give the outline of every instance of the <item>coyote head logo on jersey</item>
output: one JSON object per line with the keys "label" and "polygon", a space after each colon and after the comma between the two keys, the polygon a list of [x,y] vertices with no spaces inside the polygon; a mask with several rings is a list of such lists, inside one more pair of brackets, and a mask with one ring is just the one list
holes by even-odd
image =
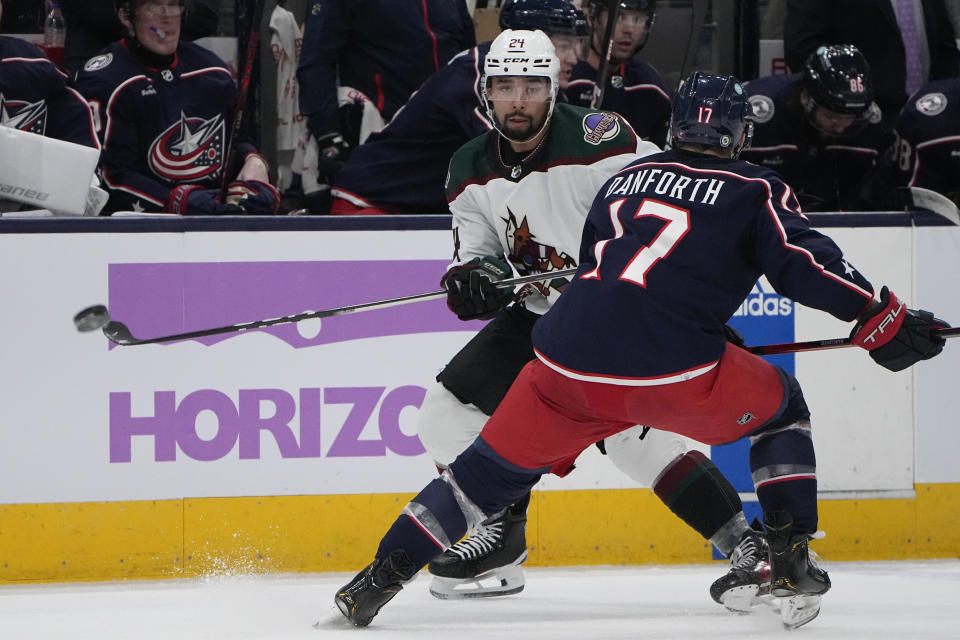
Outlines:
{"label": "coyote head logo on jersey", "polygon": [[44,135],[46,126],[47,116],[46,102],[42,99],[33,103],[14,100],[7,100],[0,93],[0,125],[27,132]]}
{"label": "coyote head logo on jersey", "polygon": [[151,169],[159,178],[174,182],[196,182],[219,176],[223,166],[225,128],[223,117],[219,114],[207,120],[201,118],[189,117],[182,113],[180,120],[161,133],[154,141],[149,149],[148,162]]}
{"label": "coyote head logo on jersey", "polygon": [[[505,234],[506,244],[509,250],[507,257],[514,265],[520,274],[543,273],[577,266],[574,258],[565,253],[558,252],[555,247],[541,244],[535,240],[536,236],[531,231],[526,216],[518,223],[516,215],[507,207],[508,216],[502,219],[505,223]],[[545,296],[549,296],[549,290],[553,283],[546,281],[531,284],[526,287],[534,287]]]}

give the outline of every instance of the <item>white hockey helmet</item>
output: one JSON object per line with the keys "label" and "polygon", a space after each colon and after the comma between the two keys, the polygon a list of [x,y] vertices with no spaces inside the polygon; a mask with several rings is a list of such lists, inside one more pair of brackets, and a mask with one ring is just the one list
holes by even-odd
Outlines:
{"label": "white hockey helmet", "polygon": [[548,123],[556,101],[560,68],[560,64],[552,40],[541,30],[504,30],[493,41],[484,61],[484,78],[482,84],[488,115],[492,122],[496,123],[489,93],[492,78],[500,76],[515,76],[538,77],[547,79],[549,84],[548,95],[550,106],[544,126]]}

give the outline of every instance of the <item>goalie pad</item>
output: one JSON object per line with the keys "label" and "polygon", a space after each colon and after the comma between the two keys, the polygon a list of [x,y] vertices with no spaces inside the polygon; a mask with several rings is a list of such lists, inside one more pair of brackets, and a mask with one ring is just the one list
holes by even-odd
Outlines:
{"label": "goalie pad", "polygon": [[100,155],[99,149],[55,139],[0,125],[0,148],[4,149],[0,157],[0,199],[12,200],[37,208],[70,215],[83,215],[88,208],[88,198]]}

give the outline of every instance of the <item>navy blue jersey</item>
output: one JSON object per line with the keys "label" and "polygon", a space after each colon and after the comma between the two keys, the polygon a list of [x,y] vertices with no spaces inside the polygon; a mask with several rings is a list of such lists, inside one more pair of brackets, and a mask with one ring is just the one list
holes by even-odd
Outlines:
{"label": "navy blue jersey", "polygon": [[751,146],[742,153],[742,158],[775,170],[795,191],[803,208],[807,210],[857,210],[871,207],[862,194],[863,184],[874,168],[880,155],[889,146],[891,138],[880,123],[880,111],[871,106],[870,122],[853,136],[829,137],[813,128],[799,101],[801,75],[775,75],[757,79],[744,85],[754,111],[755,129]]}
{"label": "navy blue jersey", "polygon": [[344,167],[332,179],[332,194],[364,208],[372,205],[401,214],[448,214],[443,183],[452,154],[471,139],[492,129],[483,104],[480,81],[483,71],[483,62],[491,44],[487,42],[462,53],[430,78],[410,99],[382,131],[373,134],[353,151]]}
{"label": "navy blue jersey", "polygon": [[873,287],[846,259],[831,239],[810,228],[790,188],[771,171],[750,163],[672,150],[635,161],[606,182],[595,199],[584,228],[578,275],[534,328],[534,346],[544,362],[574,377],[633,385],[658,384],[685,379],[714,365],[726,349],[723,326],[746,299],[759,277],[764,274],[776,291],[802,304],[829,312],[841,320],[850,321],[872,300]]}
{"label": "navy blue jersey", "polygon": [[936,191],[956,198],[960,193],[960,80],[954,78],[927,83],[909,99],[895,123],[895,142],[893,148],[894,186],[916,186]]}
{"label": "navy blue jersey", "polygon": [[[651,65],[638,58],[631,59],[614,67],[605,89],[601,109],[615,112],[624,117],[641,139],[650,140],[662,148],[665,143],[671,108],[670,95],[663,78]],[[566,93],[569,103],[589,108],[596,83],[597,71],[585,61],[579,61],[574,67]]]}
{"label": "navy blue jersey", "polygon": [[[133,56],[122,40],[109,46],[101,54],[89,60],[77,76],[76,87],[89,100],[103,145],[100,172],[111,195],[106,210],[166,211],[169,191],[177,185],[189,183],[215,189],[221,185],[232,115],[236,100],[236,88],[233,77],[223,61],[210,51],[193,43],[181,42],[169,68],[160,69],[149,67]],[[233,142],[240,157],[256,151],[247,139]]]}
{"label": "navy blue jersey", "polygon": [[301,58],[297,74],[301,88],[300,99],[301,113],[307,116],[315,133],[339,129],[336,86],[352,87],[366,95],[386,119],[391,118],[417,88],[456,54],[476,45],[473,24],[463,0],[313,0],[308,7]]}
{"label": "navy blue jersey", "polygon": [[0,36],[0,124],[13,128],[95,148],[99,146],[90,112],[85,100],[79,93],[66,85],[66,77],[45,55],[38,47],[21,39]]}

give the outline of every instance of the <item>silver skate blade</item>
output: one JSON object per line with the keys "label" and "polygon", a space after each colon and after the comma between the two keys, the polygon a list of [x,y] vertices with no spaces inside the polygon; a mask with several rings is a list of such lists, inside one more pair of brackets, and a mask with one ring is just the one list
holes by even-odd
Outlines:
{"label": "silver skate blade", "polygon": [[820,611],[821,595],[796,595],[791,597],[783,599],[780,610],[781,620],[785,628],[789,630],[795,629],[808,623],[817,617]]}
{"label": "silver skate blade", "polygon": [[465,579],[449,578],[434,576],[429,589],[431,595],[439,599],[450,600],[495,597],[507,596],[521,592],[525,585],[523,569],[517,565],[496,569],[472,578]]}
{"label": "silver skate blade", "polygon": [[353,628],[352,623],[343,615],[336,605],[334,605],[323,611],[318,621],[311,626],[316,630],[331,629]]}
{"label": "silver skate blade", "polygon": [[754,607],[760,602],[757,596],[759,589],[759,585],[753,584],[729,588],[720,598],[722,605],[729,610],[736,613],[745,614],[751,613]]}

